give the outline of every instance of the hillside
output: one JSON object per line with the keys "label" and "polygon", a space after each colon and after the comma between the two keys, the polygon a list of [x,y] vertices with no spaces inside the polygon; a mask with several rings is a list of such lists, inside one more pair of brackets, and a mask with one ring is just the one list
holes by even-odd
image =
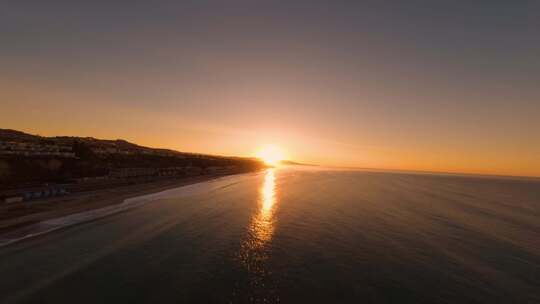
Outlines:
{"label": "hillside", "polygon": [[106,140],[87,137],[70,137],[66,136],[46,137],[24,133],[16,130],[0,129],[0,189],[19,187],[43,183],[69,183],[85,178],[107,177],[154,176],[192,174],[199,172],[202,174],[226,168],[230,171],[247,171],[261,168],[265,165],[256,159],[188,153],[165,149],[159,149],[141,146],[121,139],[113,140]]}

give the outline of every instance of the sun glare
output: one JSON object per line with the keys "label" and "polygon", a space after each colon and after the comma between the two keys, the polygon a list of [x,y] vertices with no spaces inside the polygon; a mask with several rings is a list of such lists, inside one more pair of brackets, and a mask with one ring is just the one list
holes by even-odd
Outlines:
{"label": "sun glare", "polygon": [[262,160],[268,165],[273,166],[278,165],[281,161],[285,159],[285,155],[283,151],[279,148],[275,146],[265,146],[256,153],[256,157],[260,158]]}

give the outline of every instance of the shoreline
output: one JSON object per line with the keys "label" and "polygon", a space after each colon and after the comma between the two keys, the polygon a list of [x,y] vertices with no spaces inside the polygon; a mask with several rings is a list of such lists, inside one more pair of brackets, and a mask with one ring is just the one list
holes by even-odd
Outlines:
{"label": "shoreline", "polygon": [[[78,193],[69,196],[53,198],[33,203],[11,212],[7,210],[0,220],[0,248],[23,240],[74,225],[98,219],[134,208],[147,202],[141,202],[129,203],[131,199],[213,180],[223,177],[237,175],[235,174],[222,174],[209,176],[200,176],[153,182]],[[21,212],[26,214],[18,216]]]}

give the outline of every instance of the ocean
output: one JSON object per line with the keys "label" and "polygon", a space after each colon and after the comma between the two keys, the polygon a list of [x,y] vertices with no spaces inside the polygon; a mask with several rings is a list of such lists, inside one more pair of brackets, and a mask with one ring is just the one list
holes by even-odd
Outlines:
{"label": "ocean", "polygon": [[540,184],[539,180],[468,176],[378,172],[316,168],[282,167],[255,173],[232,176],[151,196],[151,202],[129,211],[0,248],[0,303],[429,303],[540,303]]}

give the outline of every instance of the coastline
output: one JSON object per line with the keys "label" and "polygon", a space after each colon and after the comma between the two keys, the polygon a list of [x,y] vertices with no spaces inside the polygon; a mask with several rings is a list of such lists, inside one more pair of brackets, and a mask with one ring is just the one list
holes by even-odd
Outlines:
{"label": "coastline", "polygon": [[137,202],[136,198],[147,196],[174,189],[209,181],[237,174],[221,174],[209,176],[200,176],[159,181],[79,193],[63,197],[53,198],[34,203],[18,210],[2,210],[3,215],[0,219],[0,247],[60,229],[101,218],[131,209],[147,202],[143,200]]}

